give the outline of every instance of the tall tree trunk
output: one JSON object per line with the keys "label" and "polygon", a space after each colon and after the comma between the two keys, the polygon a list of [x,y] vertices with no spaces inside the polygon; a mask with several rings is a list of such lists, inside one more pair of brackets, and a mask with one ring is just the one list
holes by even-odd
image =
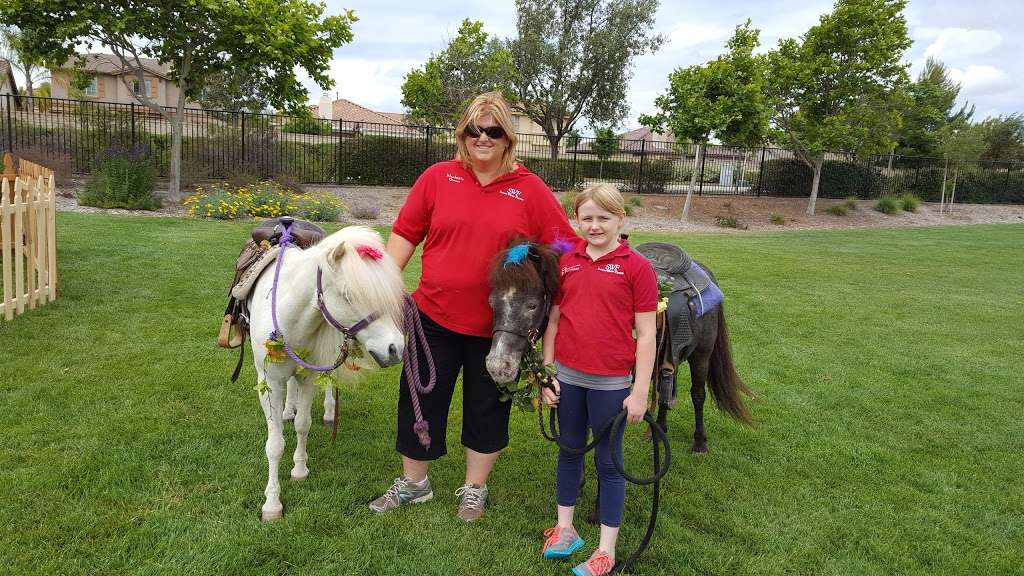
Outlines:
{"label": "tall tree trunk", "polygon": [[546,136],[549,141],[550,147],[550,159],[555,160],[559,159],[559,147],[560,137],[553,133],[546,132]]}
{"label": "tall tree trunk", "polygon": [[954,180],[949,201],[949,212],[951,215],[953,206],[955,199],[955,194],[957,186],[957,182],[959,173],[959,163],[957,163],[955,167],[954,174]]}
{"label": "tall tree trunk", "polygon": [[820,181],[821,172],[823,163],[823,156],[818,156],[814,161],[813,171],[814,171],[811,194],[807,211],[807,214],[812,215],[815,213],[815,207]]}
{"label": "tall tree trunk", "polygon": [[181,171],[182,129],[183,121],[182,114],[176,113],[172,116],[171,123],[171,144],[169,168],[169,181],[168,186],[167,199],[175,203],[180,202],[182,198],[181,189]]}
{"label": "tall tree trunk", "polygon": [[686,201],[685,199],[681,220],[683,222],[687,222],[692,198],[693,191],[695,187],[698,172],[702,161],[705,145],[703,141],[698,143],[695,158],[694,168],[691,171],[690,183],[687,192]]}
{"label": "tall tree trunk", "polygon": [[943,178],[940,196],[940,218],[943,213],[945,207],[946,189],[946,185],[948,173],[948,158],[945,159],[944,167]]}

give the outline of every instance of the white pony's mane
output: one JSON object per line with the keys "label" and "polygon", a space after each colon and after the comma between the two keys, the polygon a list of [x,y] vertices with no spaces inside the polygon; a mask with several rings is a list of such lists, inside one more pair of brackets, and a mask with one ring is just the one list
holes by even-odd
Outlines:
{"label": "white pony's mane", "polygon": [[[342,284],[352,302],[367,313],[377,311],[384,317],[391,317],[400,330],[403,326],[404,286],[400,271],[391,258],[386,255],[384,245],[379,234],[369,227],[356,225],[346,227],[326,237],[313,247],[318,251],[316,256],[330,282]],[[384,257],[378,260],[359,254],[357,250],[358,246],[366,246],[379,251]],[[343,249],[343,254],[339,261],[335,252]]]}

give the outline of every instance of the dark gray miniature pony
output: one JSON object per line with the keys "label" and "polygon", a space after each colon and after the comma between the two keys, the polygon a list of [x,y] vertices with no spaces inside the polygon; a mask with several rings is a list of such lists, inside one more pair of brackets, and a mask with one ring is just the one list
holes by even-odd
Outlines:
{"label": "dark gray miniature pony", "polygon": [[[501,386],[516,379],[523,354],[543,332],[547,315],[559,281],[558,255],[547,246],[527,242],[528,252],[518,265],[508,265],[511,250],[523,250],[521,241],[514,241],[509,248],[497,255],[490,276],[491,289],[490,303],[495,315],[492,345],[486,365],[493,379]],[[689,363],[691,378],[690,396],[694,406],[695,424],[692,452],[707,452],[707,438],[704,426],[703,409],[708,386],[718,408],[740,422],[751,423],[742,395],[753,396],[736,371],[733,363],[723,305],[719,304],[697,317],[692,303],[680,313],[689,313],[692,338],[685,348],[659,344],[659,363],[654,369],[660,380],[654,388],[659,391],[657,422],[667,431],[667,412],[674,404],[676,367],[684,361]],[[679,325],[670,317],[666,323],[669,327]]]}

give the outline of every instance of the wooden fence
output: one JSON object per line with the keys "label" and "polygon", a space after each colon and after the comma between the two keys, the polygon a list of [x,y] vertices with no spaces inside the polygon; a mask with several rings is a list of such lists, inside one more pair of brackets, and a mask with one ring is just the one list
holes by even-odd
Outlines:
{"label": "wooden fence", "polygon": [[4,169],[0,199],[0,251],[2,258],[3,299],[0,303],[0,312],[5,320],[9,320],[26,309],[33,309],[55,299],[57,295],[58,278],[56,256],[55,217],[55,187],[53,170],[20,159],[16,174],[9,154],[4,157]]}

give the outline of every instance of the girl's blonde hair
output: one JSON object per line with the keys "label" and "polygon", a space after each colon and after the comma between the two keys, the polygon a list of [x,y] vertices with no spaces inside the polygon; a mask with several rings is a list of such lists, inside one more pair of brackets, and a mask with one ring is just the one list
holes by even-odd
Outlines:
{"label": "girl's blonde hair", "polygon": [[626,215],[624,199],[618,190],[614,185],[607,183],[599,183],[590,186],[582,191],[576,196],[575,203],[574,213],[578,214],[579,209],[582,204],[588,201],[592,201],[600,208],[614,215],[624,218]]}
{"label": "girl's blonde hair", "polygon": [[501,167],[504,174],[514,170],[517,160],[515,153],[517,138],[513,128],[511,111],[508,103],[499,91],[492,91],[477,96],[466,109],[457,125],[455,134],[457,147],[455,159],[461,161],[464,167],[471,169],[470,156],[464,136],[466,127],[471,123],[475,124],[483,116],[490,115],[499,126],[504,130],[507,146],[503,153]]}

